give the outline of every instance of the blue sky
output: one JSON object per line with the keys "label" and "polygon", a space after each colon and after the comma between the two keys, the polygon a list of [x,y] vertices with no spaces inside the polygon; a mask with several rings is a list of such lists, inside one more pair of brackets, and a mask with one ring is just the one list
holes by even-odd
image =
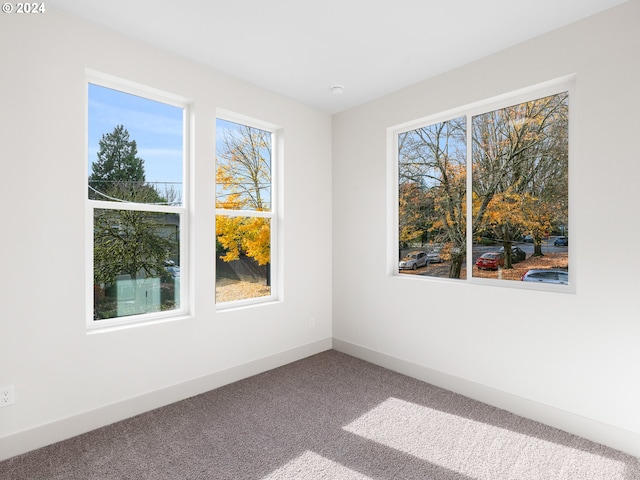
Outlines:
{"label": "blue sky", "polygon": [[98,143],[103,134],[112,132],[115,126],[122,124],[128,130],[131,140],[136,140],[139,158],[144,159],[146,178],[147,182],[177,182],[176,190],[181,192],[182,176],[183,134],[183,110],[184,109],[89,83],[88,120],[88,154],[87,173],[91,174],[91,165],[96,160],[99,147]]}
{"label": "blue sky", "polygon": [[[169,182],[177,193],[181,194],[183,177],[183,118],[184,112],[182,108],[101,86],[89,83],[88,88],[88,145],[87,176],[91,175],[91,166],[96,159],[100,140],[104,134],[111,133],[117,125],[122,124],[128,130],[130,140],[136,140],[138,156],[144,160],[146,181],[155,184],[161,194]],[[217,118],[217,149],[222,148],[225,134],[235,135],[240,125],[236,123]],[[262,195],[269,202],[270,188],[265,188]]]}

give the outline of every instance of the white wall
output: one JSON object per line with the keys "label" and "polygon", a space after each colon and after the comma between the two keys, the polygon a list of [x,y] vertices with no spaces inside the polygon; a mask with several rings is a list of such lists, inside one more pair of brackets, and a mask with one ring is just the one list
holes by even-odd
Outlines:
{"label": "white wall", "polygon": [[[584,435],[640,456],[640,347],[640,309],[638,305],[640,257],[636,252],[638,205],[640,106],[640,2],[635,0],[614,9],[338,115],[333,118],[333,325],[334,347],[401,370]],[[424,279],[391,277],[386,274],[387,230],[397,226],[385,224],[388,208],[386,168],[386,128],[574,73],[578,84],[570,106],[575,115],[571,154],[571,247],[575,256],[571,269],[577,290],[575,294],[561,294]],[[420,46],[408,45],[420,57]]]}
{"label": "white wall", "polygon": [[[331,128],[330,116],[82,21],[48,7],[45,15],[0,15],[0,157],[2,240],[2,273],[0,283],[0,386],[14,385],[16,404],[0,409],[0,459],[246,376],[331,347]],[[193,247],[195,298],[192,315],[189,319],[88,335],[85,328],[85,268],[86,128],[85,67],[192,99],[195,113],[195,198]],[[221,108],[282,126],[285,138],[283,233],[284,249],[284,299],[279,303],[216,313],[214,301],[214,130],[216,108]],[[315,317],[315,327],[310,329],[310,318]]]}

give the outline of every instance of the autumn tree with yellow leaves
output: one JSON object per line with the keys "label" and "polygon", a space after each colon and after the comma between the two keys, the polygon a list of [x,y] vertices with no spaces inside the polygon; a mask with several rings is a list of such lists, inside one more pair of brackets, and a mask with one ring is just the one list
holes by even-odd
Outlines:
{"label": "autumn tree with yellow leaves", "polygon": [[473,232],[490,231],[504,245],[507,258],[506,266],[510,267],[511,243],[521,236],[528,234],[533,235],[535,248],[534,255],[542,255],[541,241],[555,225],[566,223],[568,216],[568,94],[564,92],[479,115],[473,118],[473,192],[479,203],[473,219]]}
{"label": "autumn tree with yellow leaves", "polygon": [[539,228],[549,228],[549,219],[545,218],[540,209],[539,201],[528,193],[520,194],[515,193],[510,187],[506,192],[502,192],[495,194],[487,206],[484,219],[484,228],[492,233],[503,244],[505,257],[504,268],[512,268],[512,245],[522,232],[534,231]]}
{"label": "autumn tree with yellow leaves", "polygon": [[270,219],[262,216],[258,212],[271,211],[271,133],[249,126],[219,120],[216,166],[216,209],[225,211],[224,215],[218,214],[216,218],[217,255],[226,262],[237,260],[242,256],[251,257],[259,266],[269,266],[271,257],[271,230]]}

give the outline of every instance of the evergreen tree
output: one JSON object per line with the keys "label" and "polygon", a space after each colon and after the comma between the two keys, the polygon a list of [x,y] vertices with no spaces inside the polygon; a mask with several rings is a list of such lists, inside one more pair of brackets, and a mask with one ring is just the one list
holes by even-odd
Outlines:
{"label": "evergreen tree", "polygon": [[89,198],[99,200],[131,201],[141,203],[160,203],[164,201],[153,186],[146,184],[144,160],[138,157],[137,145],[135,140],[130,140],[129,131],[122,125],[117,125],[111,133],[103,134],[99,143],[99,150],[97,154],[97,160],[92,163],[92,172],[89,178]]}

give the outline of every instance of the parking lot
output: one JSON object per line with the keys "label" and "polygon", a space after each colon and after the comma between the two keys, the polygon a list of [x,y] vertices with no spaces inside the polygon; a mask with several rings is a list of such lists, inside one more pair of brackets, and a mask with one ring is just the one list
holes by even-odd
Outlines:
{"label": "parking lot", "polygon": [[[525,260],[514,264],[512,269],[500,269],[496,271],[473,269],[473,277],[480,278],[492,278],[508,280],[520,280],[522,276],[527,270],[537,268],[555,268],[568,269],[568,246],[554,246],[555,237],[551,237],[542,243],[542,257],[532,257],[535,246],[531,243],[519,242],[514,244],[523,250],[527,256]],[[447,278],[449,274],[450,262],[445,261],[438,264],[433,264],[413,270],[402,270],[401,273],[442,278]],[[474,264],[477,258],[485,253],[498,251],[502,245],[473,245],[472,260]],[[403,251],[403,255],[415,251],[430,251],[428,246],[409,248]],[[461,278],[466,278],[466,264],[462,266]]]}

